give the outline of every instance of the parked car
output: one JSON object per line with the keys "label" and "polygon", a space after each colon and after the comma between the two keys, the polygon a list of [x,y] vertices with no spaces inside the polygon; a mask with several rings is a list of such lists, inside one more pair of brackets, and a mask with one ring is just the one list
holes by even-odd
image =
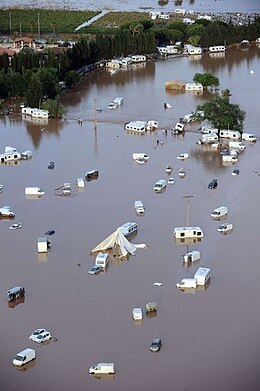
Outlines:
{"label": "parked car", "polygon": [[160,338],[155,338],[152,342],[150,346],[150,350],[153,352],[156,352],[160,350],[162,345],[162,342]]}
{"label": "parked car", "polygon": [[218,184],[218,180],[217,179],[213,179],[209,184],[208,187],[209,189],[213,189],[217,188]]}
{"label": "parked car", "polygon": [[233,225],[229,223],[225,223],[227,224],[223,224],[219,225],[219,227],[217,229],[218,232],[224,233],[230,231],[234,230],[233,229]]}
{"label": "parked car", "polygon": [[184,160],[189,158],[189,154],[187,153],[183,153],[178,156],[177,157],[178,160]]}
{"label": "parked car", "polygon": [[43,343],[50,340],[52,337],[50,333],[51,332],[46,331],[42,333],[37,336],[36,337],[34,340],[36,343]]}
{"label": "parked car", "polygon": [[35,341],[38,336],[45,333],[47,330],[43,328],[42,329],[38,328],[40,329],[36,329],[30,336],[29,339]]}
{"label": "parked car", "polygon": [[90,181],[94,179],[98,179],[99,173],[99,171],[97,170],[94,170],[86,172],[85,177],[86,181]]}
{"label": "parked car", "polygon": [[95,265],[89,269],[88,274],[93,275],[95,275],[99,273],[102,269],[100,266],[96,265]]}

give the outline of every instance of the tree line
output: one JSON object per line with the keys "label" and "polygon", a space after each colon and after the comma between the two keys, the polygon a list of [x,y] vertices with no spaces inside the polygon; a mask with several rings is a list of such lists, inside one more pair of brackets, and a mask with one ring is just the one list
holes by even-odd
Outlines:
{"label": "tree line", "polygon": [[30,49],[25,49],[14,55],[11,60],[6,53],[0,56],[0,97],[4,99],[8,97],[25,97],[29,106],[39,107],[45,96],[54,101],[60,93],[59,81],[64,81],[69,88],[80,78],[77,71],[83,67],[116,57],[138,54],[154,54],[158,45],[173,43],[177,40],[203,46],[207,46],[225,43],[228,45],[245,39],[254,40],[260,35],[260,17],[256,17],[254,21],[244,26],[237,26],[230,22],[226,23],[219,21],[197,20],[193,25],[187,25],[181,21],[170,22],[158,27],[150,20],[144,20],[136,22],[130,22],[120,27],[117,32],[112,34],[98,33],[93,41],[87,34],[82,34],[74,46],[65,52],[56,54],[50,50],[43,52],[36,52]]}

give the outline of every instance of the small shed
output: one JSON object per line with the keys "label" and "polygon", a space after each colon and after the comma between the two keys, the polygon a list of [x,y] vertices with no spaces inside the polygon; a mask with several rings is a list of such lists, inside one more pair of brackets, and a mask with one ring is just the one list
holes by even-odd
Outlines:
{"label": "small shed", "polygon": [[178,80],[175,80],[171,81],[166,81],[165,84],[165,88],[169,90],[173,90],[184,91],[185,89],[185,87],[186,83],[182,81]]}

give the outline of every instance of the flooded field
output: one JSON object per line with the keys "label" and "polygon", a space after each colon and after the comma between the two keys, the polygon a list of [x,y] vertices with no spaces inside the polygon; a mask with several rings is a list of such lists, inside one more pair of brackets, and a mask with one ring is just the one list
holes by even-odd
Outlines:
{"label": "flooded field", "polygon": [[[260,137],[259,120],[259,77],[260,48],[245,50],[234,50],[221,57],[182,58],[152,62],[112,74],[104,70],[87,76],[77,89],[64,95],[63,103],[67,111],[65,120],[35,123],[22,119],[19,114],[2,117],[0,121],[1,149],[8,145],[16,147],[20,151],[32,149],[33,159],[14,165],[0,165],[1,183],[4,187],[0,206],[9,205],[16,214],[15,221],[0,220],[1,244],[0,304],[1,322],[0,389],[5,390],[69,391],[98,390],[130,390],[220,391],[258,391],[260,382],[258,366],[260,317],[258,307],[260,288],[258,280],[260,269],[257,243],[260,213],[258,206],[260,186],[259,140],[239,155],[239,162],[232,166],[223,166],[219,154],[197,144],[199,124],[188,125],[184,136],[164,135],[163,129],[169,129],[183,116],[209,97],[183,93],[166,93],[164,81],[176,79],[191,81],[196,72],[212,72],[220,79],[221,89],[230,89],[232,103],[238,103],[246,113],[245,130]],[[138,232],[130,241],[149,245],[147,249],[138,249],[136,255],[122,261],[112,257],[107,271],[93,277],[87,274],[95,259],[90,253],[93,248],[126,221],[138,223]],[[186,225],[186,196],[190,196],[189,224],[203,228],[204,238],[200,243],[177,244],[172,233],[175,227]],[[210,284],[205,290],[181,292],[174,285],[185,277],[192,277],[199,266],[210,267],[212,276]],[[124,131],[124,123],[137,119],[159,121],[158,131],[141,136]],[[217,232],[218,222],[211,219],[211,211],[223,204],[230,210],[225,221],[234,225],[233,233],[225,236]],[[88,375],[88,368],[98,362],[115,362],[116,373],[113,378],[96,379]],[[25,371],[12,368],[13,355],[28,347],[36,350],[36,359]],[[147,302],[157,302],[158,316],[143,319],[142,324],[135,324],[131,316],[132,307],[144,307]],[[10,309],[6,299],[6,290],[18,285],[25,286],[25,300]],[[159,195],[152,188],[157,180],[170,178],[165,171],[166,164],[171,164],[176,182]],[[38,345],[28,339],[33,330],[42,327],[48,329],[54,338],[46,345]],[[55,234],[50,236],[51,248],[47,255],[37,253],[37,239],[49,229],[55,229]],[[99,170],[99,179],[85,183],[85,189],[78,191],[75,180],[94,168]],[[202,258],[190,267],[184,267],[181,256],[191,250],[199,250]],[[38,199],[26,199],[24,193],[25,186],[40,186],[46,194]],[[56,196],[54,189],[70,181],[74,195],[65,197]],[[132,152],[144,152],[151,157],[147,163],[140,165],[132,160]],[[150,344],[155,337],[162,338],[162,350],[156,354],[149,351]],[[124,105],[111,111],[106,107],[117,96],[124,96]],[[139,199],[145,204],[145,216],[136,216],[133,202]],[[208,183],[216,177],[220,185],[214,190],[208,190]],[[22,229],[11,231],[8,227],[15,222],[22,222]],[[176,157],[186,151],[190,158],[180,162]],[[177,176],[181,166],[187,170],[183,180]],[[96,113],[97,125],[94,129],[95,106],[103,110]],[[47,168],[50,161],[56,162],[53,171]],[[238,176],[230,175],[234,168],[241,170]],[[166,101],[173,107],[165,110],[162,103]],[[161,282],[163,286],[155,287],[153,282]],[[82,116],[82,126],[76,121]]]}
{"label": "flooded field", "polygon": [[154,1],[144,0],[95,0],[77,0],[79,1],[71,0],[27,0],[23,1],[19,0],[1,0],[0,5],[2,7],[19,6],[23,7],[27,6],[34,7],[57,8],[78,9],[92,9],[128,11],[150,9],[161,9],[165,11],[172,11],[176,8],[184,8],[187,10],[192,10],[196,12],[237,12],[250,13],[259,12],[259,0],[247,0],[246,2],[242,0],[232,1],[234,0],[182,0],[171,1],[165,0]]}

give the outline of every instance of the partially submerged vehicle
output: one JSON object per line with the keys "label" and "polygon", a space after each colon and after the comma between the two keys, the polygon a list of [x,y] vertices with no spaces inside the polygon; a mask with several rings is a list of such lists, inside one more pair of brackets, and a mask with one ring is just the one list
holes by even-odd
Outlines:
{"label": "partially submerged vehicle", "polygon": [[191,288],[192,288],[196,289],[197,285],[196,279],[192,278],[183,278],[180,282],[176,284],[176,287],[180,289]]}
{"label": "partially submerged vehicle", "polygon": [[142,201],[138,200],[139,201],[135,201],[134,206],[135,210],[138,215],[143,215],[145,213],[145,209],[143,204]]}
{"label": "partially submerged vehicle", "polygon": [[218,180],[217,179],[213,179],[209,184],[208,187],[209,189],[213,189],[217,188],[218,184]]}
{"label": "partially submerged vehicle", "polygon": [[24,287],[18,286],[13,288],[12,288],[7,291],[7,300],[10,302],[15,300],[21,297],[25,296],[25,291]]}
{"label": "partially submerged vehicle", "polygon": [[178,174],[180,178],[184,178],[186,176],[186,172],[184,168],[181,168],[178,173]]}
{"label": "partially submerged vehicle", "polygon": [[12,224],[9,228],[11,230],[16,230],[22,228],[22,223],[16,223]]}
{"label": "partially submerged vehicle", "polygon": [[222,233],[231,232],[233,229],[233,224],[229,223],[224,224],[219,225],[218,229],[217,227],[217,231]]}
{"label": "partially submerged vehicle", "polygon": [[167,172],[165,173],[171,174],[172,170],[172,167],[169,163],[166,167],[165,171]]}
{"label": "partially submerged vehicle", "polygon": [[157,303],[153,302],[149,302],[151,303],[147,303],[146,306],[146,314],[149,313],[153,312],[157,312]]}
{"label": "partially submerged vehicle", "polygon": [[191,251],[182,256],[183,262],[188,263],[194,262],[199,260],[200,258],[200,252],[198,251],[192,250],[194,251]]}
{"label": "partially submerged vehicle", "polygon": [[182,239],[189,238],[203,238],[203,232],[201,228],[199,227],[194,227],[188,226],[190,227],[185,226],[187,227],[175,227],[174,230],[174,235],[177,239],[184,238]]}
{"label": "partially submerged vehicle", "polygon": [[222,206],[217,208],[212,211],[211,216],[212,218],[217,220],[218,219],[219,219],[224,216],[227,215],[228,211],[227,207],[226,206]]}
{"label": "partially submerged vehicle", "polygon": [[16,354],[13,360],[13,365],[16,366],[22,366],[36,358],[36,355],[35,350],[31,349],[32,348],[28,348]]}
{"label": "partially submerged vehicle", "polygon": [[16,148],[10,146],[6,146],[5,148],[5,152],[2,154],[0,154],[0,163],[6,163],[12,161],[17,161],[21,159],[21,155],[17,150]]}
{"label": "partially submerged vehicle", "polygon": [[150,351],[154,352],[158,352],[161,348],[162,344],[162,342],[160,338],[155,338],[152,342],[150,346]]}
{"label": "partially submerged vehicle", "polygon": [[33,187],[25,187],[25,195],[32,196],[41,196],[45,194],[45,190],[44,192],[40,187],[35,186]]}
{"label": "partially submerged vehicle", "polygon": [[210,268],[200,267],[196,272],[194,275],[194,279],[196,280],[198,286],[202,286],[206,285],[209,281],[211,277],[211,272]]}
{"label": "partially submerged vehicle", "polygon": [[99,171],[97,170],[93,170],[86,172],[85,177],[86,181],[90,181],[96,179],[98,179],[99,175]]}
{"label": "partially submerged vehicle", "polygon": [[103,269],[105,269],[109,262],[109,253],[103,252],[99,252],[96,257],[95,261],[95,265],[101,267]]}
{"label": "partially submerged vehicle", "polygon": [[93,366],[89,368],[89,374],[114,374],[115,372],[115,368],[114,363],[97,363],[99,364],[94,364]]}
{"label": "partially submerged vehicle", "polygon": [[166,180],[162,180],[164,179],[157,181],[154,186],[154,191],[158,193],[159,192],[163,192],[161,191],[167,187],[167,183]]}
{"label": "partially submerged vehicle", "polygon": [[138,227],[136,223],[134,222],[128,222],[119,227],[119,228],[123,235],[126,237],[130,236],[136,233],[137,233]]}
{"label": "partially submerged vehicle", "polygon": [[183,153],[178,156],[177,157],[178,160],[184,160],[189,158],[189,154],[187,153]]}
{"label": "partially submerged vehicle", "polygon": [[147,154],[143,153],[133,153],[133,160],[134,160],[138,162],[143,161],[141,162],[145,162],[149,160],[149,156]]}
{"label": "partially submerged vehicle", "polygon": [[12,211],[10,206],[4,206],[0,208],[0,219],[6,218],[13,219],[15,218],[15,213]]}

